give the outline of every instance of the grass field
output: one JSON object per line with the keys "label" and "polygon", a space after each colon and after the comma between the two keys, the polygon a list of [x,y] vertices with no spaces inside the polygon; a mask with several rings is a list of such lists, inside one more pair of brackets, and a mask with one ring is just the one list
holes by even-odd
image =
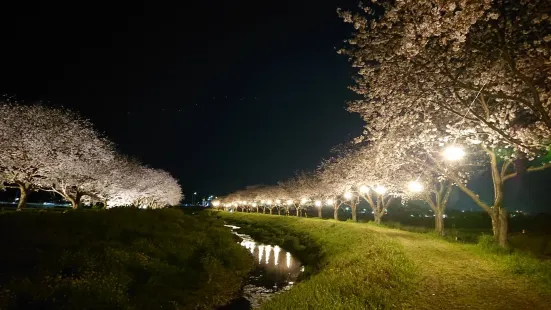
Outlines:
{"label": "grass field", "polygon": [[[427,234],[414,233],[372,225],[325,220],[251,214],[219,213],[221,217],[242,227],[245,232],[252,234],[262,242],[264,238],[277,242],[292,251],[299,251],[303,260],[312,267],[310,276],[296,285],[293,289],[276,297],[263,305],[264,309],[372,309],[395,308],[420,309],[551,309],[551,264],[520,253],[506,253],[496,248],[486,239],[479,245],[452,243]],[[313,250],[306,250],[312,246]]]}
{"label": "grass field", "polygon": [[242,281],[252,266],[252,259],[245,249],[238,245],[228,229],[222,226],[223,222],[206,214],[186,215],[181,210],[141,210],[133,208],[95,211],[91,210],[60,212],[38,211],[6,212],[0,214],[0,309],[210,309],[226,303],[240,291]]}

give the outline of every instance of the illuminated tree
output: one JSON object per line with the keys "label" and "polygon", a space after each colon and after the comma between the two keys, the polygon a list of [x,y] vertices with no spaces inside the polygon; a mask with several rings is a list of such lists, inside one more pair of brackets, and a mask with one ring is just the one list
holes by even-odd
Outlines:
{"label": "illuminated tree", "polygon": [[317,171],[319,178],[319,183],[320,189],[322,189],[324,194],[322,196],[324,203],[332,207],[334,211],[334,220],[338,220],[338,211],[343,204],[345,204],[345,200],[343,196],[346,191],[347,187],[344,181],[346,178],[346,170],[343,170],[342,160],[345,160],[337,156],[323,161]]}
{"label": "illuminated tree", "polygon": [[49,109],[42,106],[24,106],[4,103],[0,103],[0,179],[5,187],[16,188],[20,190],[18,209],[25,207],[30,191],[36,189],[37,185],[51,170],[55,162],[55,157],[49,144],[50,139],[54,139],[59,135],[55,132],[54,123],[64,116],[61,111]]}
{"label": "illuminated tree", "polygon": [[2,132],[1,146],[2,163],[1,171],[4,181],[10,184],[14,184],[22,191],[18,208],[22,208],[26,204],[29,190],[39,188],[49,188],[59,193],[76,208],[82,196],[95,176],[104,173],[113,159],[114,153],[110,143],[97,134],[90,123],[71,112],[66,110],[50,108],[42,106],[2,105],[0,109]]}
{"label": "illuminated tree", "polygon": [[281,196],[291,199],[292,203],[296,210],[296,216],[299,217],[303,213],[307,217],[306,211],[311,203],[311,198],[315,193],[315,189],[316,185],[315,176],[313,173],[299,172],[293,177],[287,180],[283,181],[279,183],[281,191],[282,190]]}
{"label": "illuminated tree", "polygon": [[71,111],[38,105],[30,106],[11,104],[0,104],[0,173],[0,180],[7,186],[20,188],[21,193],[18,208],[24,207],[30,191],[38,189],[56,192],[70,202],[73,208],[78,208],[82,198],[87,195],[87,201],[99,200],[107,206],[134,205],[138,204],[149,207],[157,207],[178,204],[182,195],[177,181],[164,171],[145,168],[122,157],[117,156],[111,143],[95,131],[91,123]]}
{"label": "illuminated tree", "polygon": [[[367,122],[365,136],[374,141],[387,137],[393,122],[404,122],[407,131],[421,124],[432,124],[436,132],[424,131],[421,136],[405,139],[406,150],[415,145],[424,153],[412,152],[424,162],[431,161],[426,168],[436,170],[454,183],[491,216],[496,240],[505,247],[507,240],[507,214],[503,206],[503,183],[521,172],[542,170],[550,165],[525,162],[546,152],[549,141],[549,68],[549,16],[545,13],[549,6],[546,1],[521,2],[515,1],[466,1],[459,3],[452,1],[411,1],[379,2],[384,14],[378,16],[369,8],[364,9],[365,14],[340,13],[346,22],[353,23],[356,31],[342,52],[350,56],[353,65],[359,69],[354,90],[366,98],[350,103],[349,110],[360,113]],[[469,161],[476,159],[476,166],[485,161],[491,172],[494,185],[494,202],[488,205],[466,186],[465,177],[470,164],[461,161],[449,164],[442,160],[442,149],[451,144],[461,145],[470,152]],[[435,147],[427,153],[422,144],[441,147],[439,152]]]}
{"label": "illuminated tree", "polygon": [[355,159],[354,153],[351,149],[349,145],[343,145],[333,148],[335,155],[329,159],[323,161],[318,169],[320,184],[327,190],[325,198],[327,204],[328,200],[334,211],[334,219],[338,221],[338,210],[343,204],[350,205],[352,213],[352,218],[355,222],[357,218],[357,206],[359,202],[359,197],[354,190],[356,183],[357,177],[354,173]]}

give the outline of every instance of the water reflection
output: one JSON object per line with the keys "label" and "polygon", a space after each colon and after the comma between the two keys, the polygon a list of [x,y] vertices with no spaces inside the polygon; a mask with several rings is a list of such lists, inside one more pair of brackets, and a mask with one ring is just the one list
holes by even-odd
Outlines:
{"label": "water reflection", "polygon": [[278,265],[279,261],[279,254],[281,250],[279,246],[276,245],[274,248],[274,265]]}
{"label": "water reflection", "polygon": [[[282,249],[277,245],[268,245],[256,242],[250,236],[236,232],[239,227],[231,225],[224,225],[231,228],[233,233],[241,238],[240,244],[247,249],[255,257],[256,267],[251,273],[244,288],[243,297],[250,302],[250,307],[255,308],[259,307],[262,302],[270,298],[278,292],[290,289],[295,282],[297,278],[304,270],[299,261],[293,258],[292,254]],[[234,307],[231,306],[227,309],[244,309],[242,306]]]}
{"label": "water reflection", "polygon": [[[234,232],[234,233],[242,238],[241,245],[250,251],[253,256],[258,259],[258,264],[262,264],[263,260],[266,265],[272,266],[269,269],[272,271],[277,272],[281,274],[290,273],[302,272],[304,268],[300,268],[300,263],[295,268],[293,262],[294,260],[290,252],[283,250],[278,246],[266,245],[262,244],[258,244],[254,241],[247,235],[241,234]],[[277,267],[282,263],[280,260],[280,253],[285,253],[285,267]],[[235,226],[232,226],[233,229],[236,229]]]}

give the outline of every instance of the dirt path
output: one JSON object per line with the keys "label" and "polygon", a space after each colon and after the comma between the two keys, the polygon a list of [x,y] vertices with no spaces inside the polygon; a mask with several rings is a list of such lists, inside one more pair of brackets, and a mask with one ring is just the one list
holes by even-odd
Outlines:
{"label": "dirt path", "polygon": [[403,304],[403,308],[428,309],[551,309],[551,297],[538,292],[536,286],[524,277],[510,274],[501,270],[497,264],[486,258],[475,255],[465,246],[454,244],[422,235],[403,231],[373,227],[368,228],[374,230],[401,242],[408,257],[417,264],[421,276],[418,291]]}

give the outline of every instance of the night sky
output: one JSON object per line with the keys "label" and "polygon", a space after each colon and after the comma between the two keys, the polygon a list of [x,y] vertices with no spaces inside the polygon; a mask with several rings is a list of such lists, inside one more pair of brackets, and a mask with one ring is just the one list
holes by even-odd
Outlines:
{"label": "night sky", "polygon": [[[298,170],[315,168],[323,157],[329,156],[331,147],[360,134],[362,130],[361,117],[345,112],[345,102],[355,97],[348,88],[354,71],[345,57],[335,53],[353,29],[337,17],[336,8],[355,8],[358,1],[342,0],[323,1],[303,0],[299,1],[170,1],[92,2],[70,1],[17,2],[14,6],[1,8],[0,94],[10,95],[29,103],[38,101],[79,111],[117,144],[121,152],[137,158],[150,166],[168,170],[179,180],[188,199],[195,190],[201,198],[209,194],[221,195],[252,184],[271,183],[290,177]],[[547,190],[551,174],[547,172],[511,181],[507,186],[508,208],[532,211],[547,210]],[[455,193],[449,207],[480,210],[468,199]],[[491,200],[491,183],[482,178],[470,184]]]}
{"label": "night sky", "polygon": [[114,6],[114,2],[44,2],[34,5],[26,2],[4,11],[1,19],[2,45],[0,92],[30,102],[39,100],[77,110],[116,143],[122,152],[138,158],[152,167],[166,169],[178,178],[187,196],[192,192],[223,194],[251,184],[270,183],[292,176],[297,169],[314,169],[322,157],[327,157],[331,147],[361,133],[362,125],[360,118],[345,111],[345,102],[355,96],[347,88],[351,83],[352,70],[345,57],[335,53],[352,29],[337,17],[336,7],[354,7],[358,1],[239,1],[164,2],[160,1],[131,2]]}

